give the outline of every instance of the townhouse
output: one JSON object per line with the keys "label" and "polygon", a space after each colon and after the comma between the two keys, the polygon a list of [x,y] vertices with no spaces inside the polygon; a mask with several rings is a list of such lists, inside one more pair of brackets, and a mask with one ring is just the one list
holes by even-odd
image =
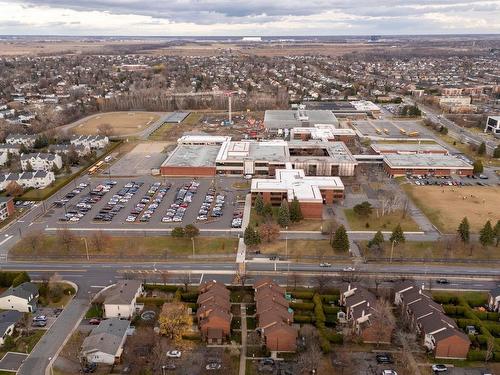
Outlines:
{"label": "townhouse", "polygon": [[4,141],[8,144],[15,145],[24,145],[25,147],[29,148],[33,147],[38,136],[34,135],[13,134],[9,134]]}
{"label": "townhouse", "polygon": [[107,136],[93,135],[75,135],[70,139],[70,143],[75,146],[79,146],[81,145],[90,149],[102,149],[106,147],[109,143],[109,139]]}
{"label": "townhouse", "polygon": [[22,154],[20,159],[21,161],[21,166],[24,171],[30,170],[39,171],[51,171],[55,169],[55,168],[60,169],[62,166],[62,161],[61,156],[57,154],[47,153],[29,153],[27,154]]}
{"label": "townhouse", "polygon": [[422,339],[423,344],[427,350],[433,353],[436,358],[461,359],[466,359],[471,344],[468,336],[458,328],[455,321],[445,315],[443,307],[439,304],[433,301],[431,296],[423,290],[423,286],[419,287],[411,282],[402,282],[395,286],[395,292],[394,303],[401,307],[401,313],[404,320],[410,329],[414,330]]}
{"label": "townhouse", "polygon": [[293,320],[293,312],[289,307],[289,302],[285,295],[285,289],[281,287],[269,278],[263,278],[254,282],[254,288],[256,307],[256,316],[258,320],[258,324],[257,329],[261,336],[268,350],[276,352],[296,352],[298,332],[296,328],[292,326]]}
{"label": "townhouse", "polygon": [[230,336],[232,315],[230,311],[230,292],[224,285],[214,280],[201,284],[199,288],[200,293],[197,300],[198,309],[196,313],[198,324],[203,340],[209,344],[221,344]]}
{"label": "townhouse", "polygon": [[53,172],[49,172],[41,170],[35,172],[9,173],[0,176],[0,190],[5,190],[8,185],[12,182],[15,182],[24,188],[29,188],[42,189],[48,186],[55,181],[55,177]]}
{"label": "townhouse", "polygon": [[353,332],[357,335],[362,338],[363,342],[368,343],[391,343],[392,330],[387,330],[381,331],[376,328],[377,310],[377,297],[367,289],[361,286],[350,283],[341,287],[339,299],[339,305],[345,307],[346,311],[345,320]]}
{"label": "townhouse", "polygon": [[76,145],[60,144],[54,144],[56,145],[51,145],[49,146],[49,150],[50,152],[55,154],[66,155],[72,151],[75,151],[76,153],[79,157],[83,157],[89,154],[91,150],[89,146],[87,145],[83,145],[83,144],[75,146]]}

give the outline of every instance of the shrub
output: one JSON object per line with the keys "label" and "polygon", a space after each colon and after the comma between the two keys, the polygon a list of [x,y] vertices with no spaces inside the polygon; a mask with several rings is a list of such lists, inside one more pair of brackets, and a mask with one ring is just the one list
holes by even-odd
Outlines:
{"label": "shrub", "polygon": [[441,293],[433,296],[433,300],[438,303],[441,304],[452,305],[456,305],[460,302],[459,301],[458,297],[455,296],[450,294],[445,293]]}
{"label": "shrub", "polygon": [[314,310],[314,303],[304,303],[292,302],[291,304],[290,302],[290,307],[294,310],[301,310],[310,311]]}
{"label": "shrub", "polygon": [[314,310],[316,318],[316,323],[319,329],[319,324],[323,324],[324,325],[325,320],[326,320],[320,295],[319,294],[315,294],[313,298],[314,306]]}
{"label": "shrub", "polygon": [[339,295],[332,295],[328,294],[330,295],[321,295],[321,300],[322,298],[323,303],[331,304],[332,303],[338,303],[339,297]]}
{"label": "shrub", "polygon": [[459,328],[464,329],[465,329],[465,327],[469,325],[473,325],[475,326],[477,322],[475,320],[469,319],[457,319],[457,321],[456,321]]}
{"label": "shrub", "polygon": [[494,312],[489,312],[488,311],[486,320],[491,321],[493,321],[498,322],[500,319],[500,313]]}
{"label": "shrub", "polygon": [[472,293],[467,295],[466,295],[464,299],[471,307],[478,307],[483,306],[488,303],[486,294],[482,293]]}
{"label": "shrub", "polygon": [[331,349],[330,341],[322,334],[320,334],[319,339],[320,347],[323,353],[328,354],[326,353],[330,353]]}
{"label": "shrub", "polygon": [[297,324],[306,323],[313,323],[313,319],[311,316],[303,315],[294,315],[293,320],[294,318],[294,323],[299,323]]}
{"label": "shrub", "polygon": [[323,310],[325,314],[337,314],[340,310],[340,308],[339,307],[335,307],[327,306],[323,305]]}
{"label": "shrub", "polygon": [[465,310],[466,309],[462,306],[448,305],[444,305],[443,307],[446,314],[449,315],[460,316],[464,316]]}
{"label": "shrub", "polygon": [[326,315],[326,317],[325,322],[330,325],[335,325],[337,322],[337,314],[333,315],[329,314],[331,315]]}
{"label": "shrub", "polygon": [[144,287],[145,291],[155,291],[153,290],[160,291],[169,293],[175,293],[179,288],[178,286],[174,285],[160,285],[150,284],[146,284]]}
{"label": "shrub", "polygon": [[167,300],[163,298],[143,297],[138,297],[137,299],[137,303],[141,303],[145,305],[151,305],[159,307],[163,306],[163,304],[167,302]]}
{"label": "shrub", "polygon": [[184,293],[181,293],[181,301],[186,302],[196,302],[198,297],[198,293],[196,292],[188,292]]}
{"label": "shrub", "polygon": [[314,292],[306,291],[293,291],[289,294],[291,294],[292,298],[297,299],[306,300],[310,300],[313,298],[314,294]]}
{"label": "shrub", "polygon": [[486,356],[484,351],[478,350],[470,350],[467,356],[467,359],[470,361],[484,361]]}

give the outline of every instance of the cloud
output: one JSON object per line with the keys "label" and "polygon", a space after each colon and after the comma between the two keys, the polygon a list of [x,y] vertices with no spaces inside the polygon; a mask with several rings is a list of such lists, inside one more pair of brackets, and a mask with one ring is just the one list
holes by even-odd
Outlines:
{"label": "cloud", "polygon": [[500,6],[499,1],[487,0],[378,0],[359,0],[355,2],[348,0],[252,0],[177,0],[145,2],[141,0],[30,0],[0,0],[0,32],[6,34],[132,35],[276,35],[387,34],[476,33],[491,33],[500,32],[498,17]]}

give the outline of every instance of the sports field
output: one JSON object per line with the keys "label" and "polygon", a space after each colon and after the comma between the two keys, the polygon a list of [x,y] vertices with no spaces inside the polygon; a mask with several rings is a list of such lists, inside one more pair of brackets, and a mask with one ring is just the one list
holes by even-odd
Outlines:
{"label": "sports field", "polygon": [[500,217],[500,187],[468,186],[462,187],[419,186],[406,184],[402,185],[405,190],[413,199],[431,221],[442,231],[446,233],[455,233],[459,224],[465,215],[467,217],[471,227],[471,231],[478,233],[487,220],[491,220],[493,226]]}
{"label": "sports field", "polygon": [[106,130],[110,132],[110,135],[122,136],[126,135],[130,135],[141,132],[160,118],[161,114],[153,112],[111,112],[103,114],[98,114],[85,119],[73,128],[76,134],[89,135],[102,133],[104,124],[109,124]]}

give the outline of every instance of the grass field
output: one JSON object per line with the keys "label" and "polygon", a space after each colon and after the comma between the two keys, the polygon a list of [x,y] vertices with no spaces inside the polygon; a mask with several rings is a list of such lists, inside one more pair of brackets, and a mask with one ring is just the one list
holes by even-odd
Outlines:
{"label": "grass field", "polygon": [[[87,239],[90,258],[94,256],[114,256],[119,257],[124,260],[129,259],[133,261],[142,256],[153,257],[164,259],[170,256],[188,256],[192,254],[192,243],[190,239],[184,238],[175,238],[168,236],[161,237],[110,237],[106,239],[106,245],[101,251],[97,251],[92,245],[91,238]],[[30,244],[28,239],[24,239],[18,242],[11,250],[9,254],[12,257],[27,257],[34,256],[42,258],[47,257],[85,256],[86,255],[85,244],[82,237],[76,237],[74,244],[71,247],[69,254],[56,236],[42,236],[39,241],[38,248],[34,250]],[[228,254],[236,254],[238,238],[199,237],[194,239],[195,245],[195,253],[199,255]]]}
{"label": "grass field", "polygon": [[[304,219],[297,223],[291,223],[287,230],[293,230],[316,231],[320,231],[323,223],[323,221],[319,219]],[[260,216],[261,215],[256,214],[255,210],[252,208],[250,216],[249,225],[256,227],[264,222],[264,217]],[[275,223],[277,222],[279,207],[272,207],[273,211],[273,220]]]}
{"label": "grass field", "polygon": [[286,245],[284,239],[270,243],[262,243],[258,248],[262,254],[277,255],[286,255],[287,251],[290,259],[295,260],[300,259],[305,256],[323,257],[346,256],[350,255],[346,253],[338,253],[333,250],[328,240],[288,240]]}
{"label": "grass field", "polygon": [[454,233],[464,216],[468,218],[472,232],[478,233],[487,220],[491,220],[493,226],[499,218],[500,206],[500,187],[469,186],[459,187],[419,186],[411,184],[402,184],[403,188],[416,204],[440,231],[447,233]]}
{"label": "grass field", "polygon": [[143,130],[160,118],[161,114],[152,112],[111,112],[109,113],[99,114],[91,117],[87,120],[82,122],[73,128],[75,133],[85,135],[99,134],[99,127],[103,124],[110,124],[112,135],[120,136],[134,134]]}
{"label": "grass field", "polygon": [[[394,229],[399,223],[404,231],[420,231],[419,227],[408,213],[404,219],[402,216],[402,212],[400,211],[385,215],[382,217],[377,218],[375,213],[366,218],[361,218],[351,209],[345,209],[344,212],[349,223],[350,230],[382,230],[389,231]],[[369,226],[366,225],[367,222]]]}
{"label": "grass field", "polygon": [[203,115],[202,113],[192,112],[179,124],[164,124],[151,134],[149,138],[151,140],[161,141],[176,140],[185,132],[191,131],[193,127],[199,123]]}
{"label": "grass field", "polygon": [[[470,246],[464,246],[460,243],[453,246],[448,249],[443,242],[436,241],[432,242],[420,241],[409,241],[394,247],[393,258],[422,259],[462,259],[466,260],[477,259],[500,259],[500,247],[489,247],[485,248],[480,245],[476,245],[471,250]],[[373,252],[366,248],[368,240],[360,243],[365,257],[375,260],[379,258],[389,258],[391,249],[390,243],[386,242],[382,250]]]}

